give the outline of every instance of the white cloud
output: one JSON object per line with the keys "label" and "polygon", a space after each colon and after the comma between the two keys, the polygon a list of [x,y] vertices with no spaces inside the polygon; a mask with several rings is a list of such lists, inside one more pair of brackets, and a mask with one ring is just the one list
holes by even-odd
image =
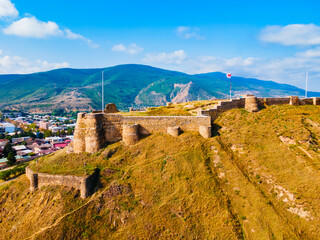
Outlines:
{"label": "white cloud", "polygon": [[3,74],[12,74],[14,73],[21,74],[37,72],[51,70],[53,69],[69,67],[69,65],[67,62],[55,63],[50,63],[46,61],[40,60],[31,60],[18,56],[11,56],[5,55],[7,56],[0,57],[0,73]]}
{"label": "white cloud", "polygon": [[43,22],[39,20],[34,17],[26,17],[12,23],[12,24],[3,30],[4,33],[8,35],[14,35],[22,37],[39,38],[45,38],[51,36],[59,36],[63,35],[63,33],[55,22],[50,21],[46,22]]}
{"label": "white cloud", "polygon": [[189,60],[190,70],[191,70],[196,73],[213,72],[219,71],[222,72],[235,72],[233,71],[239,72],[240,70],[244,70],[248,69],[255,64],[255,59],[251,57],[245,58],[240,57],[236,57],[228,59],[219,57],[209,56],[201,56],[197,58]]}
{"label": "white cloud", "polygon": [[310,49],[304,52],[300,52],[296,54],[299,57],[311,58],[320,57],[320,47],[316,47],[318,48]]}
{"label": "white cloud", "polygon": [[120,44],[114,45],[111,49],[112,51],[117,52],[125,52],[129,54],[137,54],[143,51],[143,48],[140,47],[134,43],[131,44],[127,46],[123,45],[124,44]]}
{"label": "white cloud", "polygon": [[114,45],[112,48],[112,51],[119,52],[125,52],[126,51],[126,47],[122,44],[116,44],[118,45]]}
{"label": "white cloud", "polygon": [[250,57],[246,58],[239,57],[231,58],[230,59],[212,56],[202,56],[191,59],[186,59],[182,65],[179,65],[180,69],[173,69],[176,70],[183,71],[192,74],[196,73],[217,72],[231,72],[235,76],[249,77],[264,80],[271,80],[276,82],[289,84],[303,88],[305,84],[305,77],[306,71],[309,71],[310,85],[313,86],[313,91],[320,91],[318,80],[320,77],[320,56],[316,57],[317,56],[308,57],[305,55],[301,57],[299,53],[295,55],[296,56],[277,59],[259,59]]}
{"label": "white cloud", "polygon": [[0,48],[0,54],[1,56],[3,52]]}
{"label": "white cloud", "polygon": [[194,38],[198,40],[202,40],[206,37],[199,35],[199,29],[197,28],[193,28],[185,26],[181,26],[177,28],[176,31],[178,35],[179,36],[185,39],[189,39]]}
{"label": "white cloud", "polygon": [[314,24],[290,24],[292,25],[287,25],[283,27],[281,26],[269,26],[262,30],[260,36],[260,40],[267,42],[280,44],[288,46],[297,45],[320,45],[320,27]]}
{"label": "white cloud", "polygon": [[143,60],[145,62],[150,64],[152,63],[156,63],[175,64],[182,64],[183,60],[187,59],[187,55],[184,50],[179,50],[169,53],[163,52],[155,54],[146,54]]}
{"label": "white cloud", "polygon": [[69,29],[65,29],[64,32],[66,38],[68,39],[75,40],[79,39],[82,40],[87,43],[90,47],[95,48],[96,48],[100,45],[93,43],[95,42],[91,42],[93,41],[79,34],[75,33],[74,33],[70,30]]}
{"label": "white cloud", "polygon": [[13,3],[9,0],[0,0],[0,18],[9,17],[17,17],[19,14]]}
{"label": "white cloud", "polygon": [[51,37],[64,37],[68,39],[75,40],[81,40],[87,43],[90,47],[95,48],[99,47],[89,39],[79,34],[75,33],[68,29],[61,30],[57,23],[51,21],[45,22],[39,20],[35,16],[31,17],[26,17],[18,20],[14,22],[9,26],[2,31],[8,35],[13,35],[21,37],[37,38],[41,39]]}
{"label": "white cloud", "polygon": [[84,39],[84,37],[82,35],[71,32],[71,30],[67,29],[64,30],[66,38],[71,39]]}
{"label": "white cloud", "polygon": [[255,78],[263,80],[271,80],[276,82],[290,84],[304,89],[306,71],[309,71],[310,86],[312,86],[312,91],[320,91],[320,87],[318,81],[320,78],[320,49],[316,48],[317,53],[309,51],[302,56],[301,53],[291,57],[276,59],[262,59],[250,57],[243,57],[225,58],[214,56],[208,56],[188,57],[183,50],[176,51],[171,53],[146,54],[144,59],[141,60],[147,64],[151,64],[154,66],[185,72],[191,74],[196,74],[210,72],[231,72],[234,76],[238,76],[251,78]]}

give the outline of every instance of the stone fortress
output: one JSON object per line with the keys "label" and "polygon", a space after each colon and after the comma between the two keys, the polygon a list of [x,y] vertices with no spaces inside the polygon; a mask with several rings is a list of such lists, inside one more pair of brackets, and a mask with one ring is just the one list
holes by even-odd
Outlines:
{"label": "stone fortress", "polygon": [[140,137],[159,132],[163,133],[167,133],[173,136],[178,136],[181,132],[188,131],[199,131],[200,135],[206,138],[210,138],[212,134],[212,125],[217,117],[222,113],[233,108],[244,108],[251,112],[255,112],[264,105],[281,105],[285,104],[296,105],[320,105],[320,98],[308,98],[300,99],[296,96],[281,98],[258,98],[252,95],[247,95],[243,98],[239,98],[230,100],[220,100],[218,104],[211,109],[205,110],[198,110],[197,116],[124,116],[119,114],[115,104],[107,104],[104,111],[95,111],[91,113],[79,113],[75,130],[73,150],[76,153],[84,152],[93,153],[98,151],[109,143],[113,143],[121,140],[127,145],[132,145],[138,142]]}
{"label": "stone fortress", "polygon": [[[236,108],[243,108],[250,112],[256,112],[264,106],[289,104],[292,105],[320,105],[320,97],[299,99],[298,97],[294,96],[282,98],[258,98],[252,95],[247,95],[243,98],[239,98],[230,100],[215,100],[219,102],[211,109],[203,110],[199,109],[196,116],[127,116],[121,115],[114,104],[107,104],[104,111],[95,111],[91,113],[79,113],[74,136],[73,148],[70,152],[79,153],[83,152],[94,153],[105,147],[109,143],[113,143],[121,140],[127,145],[132,145],[138,142],[140,137],[155,133],[166,133],[178,137],[181,132],[188,131],[197,131],[205,138],[210,138],[212,135],[212,125],[219,115],[226,111]],[[34,173],[30,168],[26,168],[26,174],[30,181],[30,189],[32,192],[41,187],[47,185],[61,185],[71,187],[80,190],[80,196],[84,198],[88,197],[94,190],[97,182],[99,173],[96,170],[94,174],[87,176],[57,175],[53,175],[42,173]]]}

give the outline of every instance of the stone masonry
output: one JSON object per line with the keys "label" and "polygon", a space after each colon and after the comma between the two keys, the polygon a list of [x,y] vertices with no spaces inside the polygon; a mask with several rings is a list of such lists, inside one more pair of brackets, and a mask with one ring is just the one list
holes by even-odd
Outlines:
{"label": "stone masonry", "polygon": [[42,187],[48,185],[59,185],[71,187],[80,190],[80,194],[82,198],[86,198],[93,192],[97,182],[99,173],[97,169],[94,174],[87,176],[60,175],[55,175],[43,173],[34,173],[28,166],[26,169],[26,175],[30,182],[30,191],[33,192]]}
{"label": "stone masonry", "polygon": [[167,133],[169,127],[177,126],[182,131],[199,131],[199,127],[203,126],[211,129],[211,118],[207,116],[129,116],[124,116],[120,114],[101,112],[85,113],[79,113],[78,116],[74,137],[74,144],[73,148],[75,153],[85,152],[92,153],[99,151],[102,148],[108,143],[113,143],[122,140],[127,145],[132,145],[138,142],[140,137],[144,135],[148,135],[152,133]]}
{"label": "stone masonry", "polygon": [[320,105],[320,98],[312,98],[300,99],[296,96],[281,98],[258,98],[252,95],[247,95],[243,98],[220,101],[214,108],[206,110],[199,110],[197,116],[125,116],[117,114],[118,110],[114,104],[108,104],[103,112],[97,111],[90,113],[79,113],[75,130],[74,145],[73,149],[75,153],[85,152],[92,153],[97,152],[107,144],[123,140],[126,145],[131,145],[137,143],[141,136],[159,132],[163,133],[167,133],[173,136],[178,136],[180,132],[189,131],[198,131],[204,138],[211,138],[212,125],[218,116],[224,112],[236,108],[244,108],[250,112],[255,112],[264,105],[280,105],[284,104],[299,105]]}

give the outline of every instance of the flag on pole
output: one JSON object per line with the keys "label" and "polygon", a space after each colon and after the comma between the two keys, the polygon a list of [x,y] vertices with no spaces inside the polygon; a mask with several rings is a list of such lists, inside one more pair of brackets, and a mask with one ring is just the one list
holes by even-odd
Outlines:
{"label": "flag on pole", "polygon": [[231,73],[228,73],[226,74],[227,78],[231,79]]}

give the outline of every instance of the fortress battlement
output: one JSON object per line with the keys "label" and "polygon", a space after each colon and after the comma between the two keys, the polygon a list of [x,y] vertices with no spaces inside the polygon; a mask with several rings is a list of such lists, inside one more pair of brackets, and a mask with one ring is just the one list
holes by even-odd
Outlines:
{"label": "fortress battlement", "polygon": [[211,127],[217,117],[225,111],[236,108],[244,108],[250,112],[256,112],[264,105],[281,105],[285,104],[296,105],[320,105],[320,98],[310,98],[300,99],[295,96],[280,98],[258,98],[252,95],[246,95],[245,97],[236,99],[219,101],[219,103],[211,109],[203,110],[199,110],[196,116],[126,116],[119,114],[115,104],[107,104],[104,111],[95,111],[91,113],[80,113],[79,112],[74,137],[73,151],[76,153],[84,152],[93,153],[98,151],[107,144],[123,140],[125,144],[130,145],[135,144],[141,136],[156,133],[168,133],[173,136],[178,136],[180,132],[187,131],[198,131],[203,137],[207,138],[211,137]]}

